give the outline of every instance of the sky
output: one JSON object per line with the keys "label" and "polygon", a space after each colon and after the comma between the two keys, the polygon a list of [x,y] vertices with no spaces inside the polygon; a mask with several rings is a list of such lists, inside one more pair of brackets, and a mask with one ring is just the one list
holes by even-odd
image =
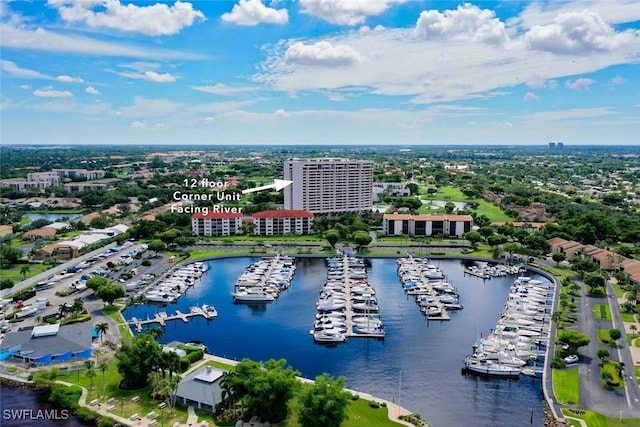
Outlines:
{"label": "sky", "polygon": [[2,144],[219,145],[231,144],[313,145],[463,145],[476,144],[537,145],[559,140],[567,145],[640,144],[640,3],[636,0],[475,1],[471,2],[391,0],[255,0],[211,1],[39,0],[25,1],[0,0],[0,135]]}

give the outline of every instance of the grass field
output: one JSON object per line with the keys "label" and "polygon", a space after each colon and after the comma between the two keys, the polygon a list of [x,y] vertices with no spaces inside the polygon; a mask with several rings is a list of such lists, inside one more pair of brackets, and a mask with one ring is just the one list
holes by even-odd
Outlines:
{"label": "grass field", "polygon": [[611,320],[611,313],[610,308],[608,304],[594,304],[593,309],[594,314],[596,319],[603,320]]}
{"label": "grass field", "polygon": [[559,403],[564,404],[576,405],[579,404],[579,371],[576,367],[572,369],[553,369],[553,377],[554,393]]}
{"label": "grass field", "polygon": [[[491,221],[498,222],[512,222],[515,220],[503,212],[501,208],[480,198],[470,199],[463,194],[458,188],[452,187],[441,187],[438,192],[430,196],[423,196],[423,200],[440,200],[456,202],[465,202],[472,201],[478,203],[478,208],[474,211],[481,215],[486,215]],[[428,205],[423,205],[422,209],[427,206],[425,212],[429,212]]]}
{"label": "grass field", "polygon": [[[563,408],[562,412],[564,415],[582,419],[587,423],[588,427],[640,427],[640,419],[621,418],[621,420],[617,417],[608,417],[604,415],[590,411],[576,410]],[[573,425],[580,425],[575,422],[571,421]]]}

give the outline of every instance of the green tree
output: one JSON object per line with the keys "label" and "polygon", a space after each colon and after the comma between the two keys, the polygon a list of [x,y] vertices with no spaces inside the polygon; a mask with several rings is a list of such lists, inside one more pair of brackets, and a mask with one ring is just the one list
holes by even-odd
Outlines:
{"label": "green tree", "polygon": [[85,283],[87,287],[87,288],[91,289],[95,291],[96,290],[101,286],[105,285],[109,283],[109,280],[103,277],[97,276],[88,279]]}
{"label": "green tree", "polygon": [[236,366],[236,372],[225,379],[225,389],[232,390],[236,396],[243,399],[249,413],[254,413],[271,422],[277,422],[283,420],[287,414],[287,403],[293,395],[298,382],[296,378],[299,373],[290,367],[286,366],[286,359],[277,360],[271,359],[267,362],[261,363],[245,359]]}
{"label": "green tree", "polygon": [[157,340],[163,337],[164,335],[164,330],[161,328],[157,326],[154,326],[150,327],[145,330],[145,334],[149,335],[152,339]]}
{"label": "green tree", "polygon": [[112,305],[115,300],[125,297],[126,294],[122,286],[115,284],[107,284],[101,286],[94,292],[96,297],[101,298],[107,305]]}
{"label": "green tree", "polygon": [[367,232],[363,231],[356,231],[353,236],[354,241],[358,246],[360,249],[366,246],[371,243],[372,239],[371,235]]}
{"label": "green tree", "polygon": [[465,239],[469,241],[473,246],[477,246],[476,245],[484,240],[484,237],[477,231],[473,230],[468,232],[465,235]]}
{"label": "green tree", "polygon": [[568,344],[570,348],[574,351],[578,348],[584,346],[588,345],[590,343],[590,339],[589,335],[580,332],[576,330],[570,329],[558,331],[557,335],[558,341]]}
{"label": "green tree", "polygon": [[122,378],[121,386],[126,389],[134,389],[141,388],[146,386],[149,373],[155,370],[159,358],[163,348],[148,334],[144,333],[136,336],[130,341],[124,341],[115,356],[117,360],[117,369]]}
{"label": "green tree", "polygon": [[106,392],[106,389],[105,374],[109,367],[109,363],[108,360],[102,360],[98,363],[97,367],[98,371],[100,371],[102,375],[102,384],[103,394],[107,393]]}
{"label": "green tree", "polygon": [[559,252],[555,252],[552,254],[552,258],[555,263],[556,261],[556,266],[558,266],[560,262],[564,261],[566,259],[566,255],[563,253]]}
{"label": "green tree", "polygon": [[314,384],[305,388],[302,392],[299,398],[300,408],[298,419],[302,427],[339,427],[348,417],[347,412],[350,394],[344,389],[345,377],[335,379],[326,373],[317,377]]}
{"label": "green tree", "polygon": [[154,257],[158,253],[165,250],[167,248],[166,247],[165,243],[160,240],[152,240],[148,245],[148,249],[154,252]]}
{"label": "green tree", "polygon": [[90,380],[89,395],[90,397],[90,393],[93,389],[99,397],[98,391],[94,381],[95,376],[97,375],[94,361],[90,359],[88,359],[84,361],[83,365],[85,369],[85,374]]}
{"label": "green tree", "polygon": [[325,237],[327,240],[332,249],[334,248],[336,243],[340,240],[340,235],[338,231],[334,229],[330,229],[332,230],[328,230],[325,234]]}
{"label": "green tree", "polygon": [[29,265],[23,265],[20,270],[20,274],[24,277],[22,278],[26,278],[26,275],[30,272],[31,268]]}
{"label": "green tree", "polygon": [[109,324],[106,322],[100,322],[102,323],[97,323],[95,326],[96,331],[100,334],[102,345],[104,342],[104,336],[109,328]]}
{"label": "green tree", "polygon": [[604,361],[604,359],[608,358],[610,355],[609,351],[605,349],[599,349],[597,352],[597,357],[599,358],[600,362],[601,365],[603,361]]}
{"label": "green tree", "polygon": [[9,289],[13,287],[14,285],[14,284],[13,280],[6,278],[0,280],[0,290]]}
{"label": "green tree", "polygon": [[620,330],[615,328],[609,330],[610,342],[611,347],[614,348],[617,346],[617,341],[621,338],[622,334]]}

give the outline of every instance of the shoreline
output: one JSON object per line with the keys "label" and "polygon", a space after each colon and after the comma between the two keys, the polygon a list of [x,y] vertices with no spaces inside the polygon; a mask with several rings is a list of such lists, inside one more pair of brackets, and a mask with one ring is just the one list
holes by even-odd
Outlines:
{"label": "shoreline", "polygon": [[[89,409],[101,416],[110,418],[124,425],[132,427],[137,426],[153,427],[158,423],[145,417],[140,420],[134,421],[117,415],[107,411],[106,396],[101,399],[103,404],[98,406],[92,405],[86,401],[88,394],[88,390],[82,386],[78,386],[82,388],[82,393],[78,403],[82,407]],[[410,426],[415,427],[415,425],[403,420],[399,419],[400,416],[411,415],[411,411],[392,402],[374,396],[370,394],[345,388],[345,390],[366,400],[385,404],[388,412],[388,418],[392,421],[400,425]],[[0,383],[11,387],[22,388],[26,388],[32,391],[36,390],[34,382],[16,375],[12,375],[5,372],[0,372]],[[204,357],[182,374],[184,376],[198,369],[212,361],[234,366],[240,362],[205,353]],[[205,421],[198,422],[198,418],[192,406],[187,406],[188,416],[187,423],[178,424],[174,424],[174,427],[192,427],[195,425],[199,425]],[[303,377],[297,377],[300,382],[311,384],[314,380]],[[75,384],[59,380],[54,381],[61,385],[71,386]],[[428,422],[423,420],[422,427],[429,427]]]}

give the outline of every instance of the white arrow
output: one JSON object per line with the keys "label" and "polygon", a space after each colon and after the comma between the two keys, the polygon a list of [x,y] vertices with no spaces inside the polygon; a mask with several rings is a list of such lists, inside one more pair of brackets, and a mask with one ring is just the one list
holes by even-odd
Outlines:
{"label": "white arrow", "polygon": [[243,190],[242,191],[243,194],[260,191],[268,189],[275,189],[275,191],[279,191],[284,188],[293,183],[293,181],[287,180],[274,179],[274,183],[272,184],[260,186]]}

